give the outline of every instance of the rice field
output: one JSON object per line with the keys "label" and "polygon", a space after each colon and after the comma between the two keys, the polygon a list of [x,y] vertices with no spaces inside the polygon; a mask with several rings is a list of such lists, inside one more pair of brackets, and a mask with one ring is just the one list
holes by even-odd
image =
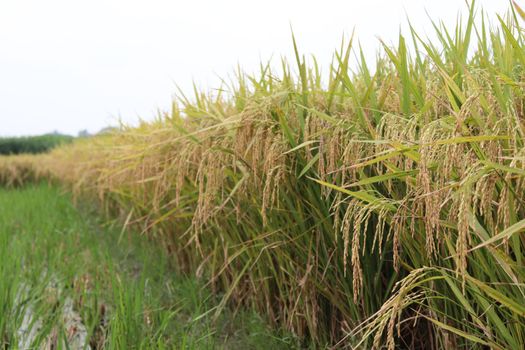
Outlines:
{"label": "rice field", "polygon": [[[400,36],[396,46],[382,45],[377,62],[367,62],[353,38],[334,53],[333,63],[325,75],[312,57],[307,61],[293,41],[296,55],[292,64],[284,60],[278,71],[263,63],[257,76],[239,72],[236,81],[214,93],[181,94],[171,110],[154,120],[58,148],[46,155],[36,156],[32,164],[40,175],[63,184],[78,202],[94,200],[104,214],[162,247],[180,274],[199,276],[221,300],[213,313],[216,317],[233,308],[257,311],[277,327],[286,329],[311,347],[411,349],[525,349],[525,147],[524,85],[525,81],[525,36],[521,26],[525,14],[517,5],[496,23],[488,23],[483,14],[475,12],[473,2],[468,17],[458,21],[456,28],[446,28],[438,22],[433,23],[438,41],[429,41],[413,30]],[[0,175],[16,157],[1,161]],[[352,55],[359,57],[357,69],[349,66]]]}

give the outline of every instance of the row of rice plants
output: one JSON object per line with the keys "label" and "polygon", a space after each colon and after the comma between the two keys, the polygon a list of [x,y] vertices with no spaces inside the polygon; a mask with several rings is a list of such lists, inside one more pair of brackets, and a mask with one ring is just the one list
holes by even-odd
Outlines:
{"label": "row of rice plants", "polygon": [[[427,40],[412,29],[407,37],[400,35],[397,47],[385,46],[373,68],[368,65],[360,49],[349,43],[336,52],[326,81],[314,59],[309,65],[296,48],[296,74],[285,60],[279,73],[262,64],[259,75],[238,74],[238,81],[214,94],[197,93],[192,99],[183,95],[170,112],[152,122],[57,149],[40,160],[40,169],[69,184],[76,194],[96,196],[108,214],[121,216],[126,225],[137,226],[166,246],[182,270],[205,277],[213,289],[224,296],[217,313],[228,304],[249,306],[312,342],[367,347],[470,348],[521,349],[525,347],[525,253],[525,211],[524,90],[525,42],[516,8],[494,25],[489,25],[483,15],[476,17],[471,3],[469,16],[452,30],[434,22],[438,42]],[[358,68],[351,71],[348,63],[353,52],[360,58]]]}

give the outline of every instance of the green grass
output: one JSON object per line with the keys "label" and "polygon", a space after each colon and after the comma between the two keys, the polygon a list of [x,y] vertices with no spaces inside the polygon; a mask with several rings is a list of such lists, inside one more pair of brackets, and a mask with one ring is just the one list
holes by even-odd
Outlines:
{"label": "green grass", "polygon": [[140,236],[110,225],[102,226],[97,215],[87,205],[76,210],[68,195],[60,193],[57,188],[44,185],[36,185],[17,190],[0,189],[0,348],[17,349],[21,341],[20,330],[24,316],[31,308],[34,322],[31,326],[38,330],[32,345],[38,348],[51,341],[60,348],[68,348],[63,340],[70,341],[68,337],[73,331],[66,327],[62,310],[68,299],[73,301],[74,309],[80,316],[86,329],[91,348],[118,349],[161,349],[184,348],[207,349],[225,348],[229,349],[292,348],[298,346],[293,338],[271,331],[263,319],[251,312],[241,310],[235,312],[225,309],[219,316],[215,317],[218,300],[196,277],[183,277],[175,273],[167,253]]}

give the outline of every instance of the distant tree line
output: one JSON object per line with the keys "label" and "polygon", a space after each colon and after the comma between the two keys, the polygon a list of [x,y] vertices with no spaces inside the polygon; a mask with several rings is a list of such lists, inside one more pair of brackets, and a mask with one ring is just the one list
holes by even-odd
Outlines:
{"label": "distant tree line", "polygon": [[47,152],[53,148],[60,145],[71,142],[74,138],[73,136],[58,134],[49,134],[37,136],[17,137],[12,137],[0,138],[0,155],[18,154],[29,153],[34,154]]}

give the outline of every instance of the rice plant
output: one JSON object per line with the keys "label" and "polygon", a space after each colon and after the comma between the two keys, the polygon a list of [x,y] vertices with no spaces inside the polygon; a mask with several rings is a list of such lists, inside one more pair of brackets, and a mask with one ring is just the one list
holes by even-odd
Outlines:
{"label": "rice plant", "polygon": [[[68,184],[76,196],[96,198],[106,213],[154,238],[168,250],[181,271],[199,275],[223,298],[216,315],[228,305],[239,305],[255,309],[312,344],[330,343],[342,347],[518,349],[525,349],[525,235],[525,183],[524,118],[525,50],[520,7],[511,7],[508,14],[491,25],[471,2],[467,19],[459,19],[455,29],[433,22],[438,41],[429,41],[413,29],[393,47],[384,44],[373,67],[364,60],[362,51],[351,40],[335,52],[327,76],[322,75],[315,60],[307,62],[293,41],[296,55],[293,66],[283,59],[281,71],[273,71],[270,64],[262,64],[258,76],[238,72],[237,80],[213,94],[180,95],[171,111],[150,122],[65,146],[39,159],[39,169]],[[362,57],[355,69],[349,63],[352,54]]]}

